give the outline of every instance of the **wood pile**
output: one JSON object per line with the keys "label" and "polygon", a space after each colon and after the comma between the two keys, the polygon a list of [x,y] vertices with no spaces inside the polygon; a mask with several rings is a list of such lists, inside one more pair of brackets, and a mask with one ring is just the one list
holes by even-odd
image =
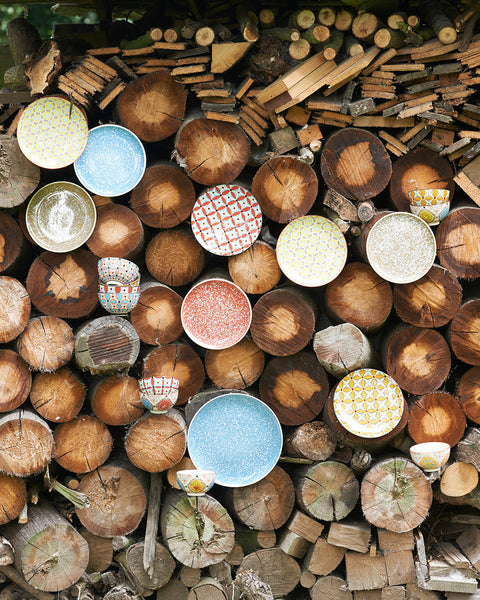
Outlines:
{"label": "wood pile", "polygon": [[[44,43],[23,18],[9,23],[9,39],[15,63],[0,94],[0,324],[0,577],[5,582],[0,599],[125,600],[154,596],[159,600],[293,599],[386,600],[477,600],[480,563],[480,411],[477,391],[480,384],[480,250],[480,32],[476,27],[479,9],[430,2],[381,15],[336,4],[290,10],[213,3],[203,11],[191,2],[176,14],[148,12],[129,35],[100,32],[95,43],[71,45],[59,32]],[[90,126],[118,122],[143,141],[148,161],[144,176],[132,192],[114,199],[93,195],[98,222],[84,246],[66,253],[45,251],[29,237],[25,212],[33,192],[49,181],[77,181],[72,167],[50,171],[30,163],[19,149],[15,133],[23,111],[35,98],[58,93],[86,112]],[[279,462],[264,479],[245,487],[216,486],[193,506],[176,482],[176,470],[192,467],[187,448],[188,427],[196,411],[209,400],[231,390],[246,391],[269,405],[282,425],[284,444]],[[383,215],[409,212],[408,190],[433,187],[450,189],[451,211],[436,229],[436,261],[426,275],[410,283],[393,283],[381,277],[368,263],[366,246],[371,228]],[[247,294],[254,313],[248,335],[231,348],[211,349],[197,344],[183,331],[181,304],[194,283],[220,269]],[[258,201],[264,220],[259,238],[247,251],[224,257],[207,251],[192,234],[191,217],[196,200],[209,186],[244,185]],[[349,257],[340,273],[325,285],[301,285],[285,277],[274,247],[287,224],[304,215],[324,215],[345,237]],[[332,397],[340,379],[359,368],[381,369],[397,382],[407,402],[397,425],[385,435],[365,438],[346,429],[337,418]],[[140,302],[127,317],[107,315],[98,303],[97,260],[108,255],[132,259],[142,270]],[[140,402],[138,379],[162,374],[180,379],[178,403],[166,414],[149,413]],[[449,462],[439,473],[426,474],[410,460],[409,447],[428,441],[446,441],[452,448]]]}

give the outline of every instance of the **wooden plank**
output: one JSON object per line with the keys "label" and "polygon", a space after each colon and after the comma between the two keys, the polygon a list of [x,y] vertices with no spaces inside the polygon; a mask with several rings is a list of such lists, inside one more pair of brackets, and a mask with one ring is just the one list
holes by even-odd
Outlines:
{"label": "wooden plank", "polygon": [[366,127],[396,128],[413,127],[415,123],[414,117],[410,117],[402,119],[397,119],[393,117],[368,116],[362,115],[363,116],[356,117],[353,123],[353,126],[358,127]]}
{"label": "wooden plank", "polygon": [[402,550],[394,552],[386,552],[385,557],[385,562],[388,580],[388,585],[401,585],[416,582],[416,576],[412,550]]}
{"label": "wooden plank", "polygon": [[292,515],[287,525],[287,528],[294,533],[302,537],[311,543],[315,543],[324,529],[324,525],[318,521],[312,518],[298,510],[295,510]]}
{"label": "wooden plank", "polygon": [[240,118],[238,114],[226,113],[220,113],[212,111],[204,111],[205,117],[208,119],[210,119],[238,124]]}
{"label": "wooden plank", "polygon": [[366,68],[361,72],[366,76],[375,71],[390,60],[397,55],[397,50],[393,49],[389,49],[381,54]]}
{"label": "wooden plank", "polygon": [[370,544],[371,530],[370,524],[365,521],[344,521],[340,522],[332,522],[328,533],[327,542],[333,545],[338,546],[362,553],[368,552]]}

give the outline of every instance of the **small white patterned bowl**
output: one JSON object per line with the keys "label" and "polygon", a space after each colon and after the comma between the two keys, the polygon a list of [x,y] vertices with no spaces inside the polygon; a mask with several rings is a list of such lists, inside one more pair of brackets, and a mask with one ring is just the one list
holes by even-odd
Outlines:
{"label": "small white patterned bowl", "polygon": [[179,379],[172,377],[163,376],[155,377],[143,378],[139,380],[140,397],[143,405],[153,413],[159,414],[167,412],[177,402],[179,393]]}
{"label": "small white patterned bowl", "polygon": [[202,496],[211,489],[214,483],[216,472],[209,470],[181,470],[176,473],[177,480],[182,490],[186,492],[188,496]]}
{"label": "small white patterned bowl", "polygon": [[422,207],[449,203],[450,190],[446,189],[416,189],[408,191],[408,195],[410,200],[410,204],[414,206],[422,206]]}
{"label": "small white patterned bowl", "polygon": [[426,472],[432,472],[438,470],[447,463],[450,455],[450,445],[443,442],[425,442],[412,446],[410,449],[411,456],[416,465],[423,469]]}
{"label": "small white patterned bowl", "polygon": [[137,305],[140,295],[139,286],[111,285],[100,283],[98,295],[100,303],[105,310],[111,314],[124,315],[128,314]]}
{"label": "small white patterned bowl", "polygon": [[140,274],[139,267],[134,263],[124,258],[112,257],[106,257],[98,260],[98,276],[100,284],[107,284],[121,286],[139,286]]}

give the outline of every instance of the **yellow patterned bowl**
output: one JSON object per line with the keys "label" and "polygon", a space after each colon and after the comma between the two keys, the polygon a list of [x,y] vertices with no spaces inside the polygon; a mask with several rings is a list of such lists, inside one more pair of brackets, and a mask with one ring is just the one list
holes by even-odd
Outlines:
{"label": "yellow patterned bowl", "polygon": [[176,474],[177,481],[182,490],[186,492],[188,496],[203,496],[213,486],[216,474],[215,471],[207,470],[195,470],[179,470]]}
{"label": "yellow patterned bowl", "polygon": [[449,444],[442,442],[426,442],[424,443],[416,444],[410,448],[410,454],[415,464],[427,472],[432,472],[438,470],[447,463],[450,455],[450,448]]}
{"label": "yellow patterned bowl", "polygon": [[449,211],[450,207],[449,195],[450,193],[448,189],[420,189],[408,191],[410,201],[410,211],[415,215],[419,217],[431,226],[437,225],[445,218]]}

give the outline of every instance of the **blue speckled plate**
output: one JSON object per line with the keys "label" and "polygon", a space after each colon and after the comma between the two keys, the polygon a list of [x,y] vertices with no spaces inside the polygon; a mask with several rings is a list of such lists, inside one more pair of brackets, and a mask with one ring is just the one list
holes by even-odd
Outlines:
{"label": "blue speckled plate", "polygon": [[142,143],[134,133],[127,129],[118,125],[106,124],[94,128],[90,130],[87,144],[84,151],[74,164],[75,173],[83,186],[93,193],[108,197],[120,196],[132,190],[140,181],[144,173],[146,165],[146,155]]}
{"label": "blue speckled plate", "polygon": [[216,472],[215,483],[228,487],[242,487],[255,483],[265,477],[275,466],[280,456],[283,439],[281,426],[276,416],[268,406],[259,400],[243,393],[230,393],[214,398],[200,408],[191,421],[188,432],[188,448],[191,459],[198,469],[214,470]]}

